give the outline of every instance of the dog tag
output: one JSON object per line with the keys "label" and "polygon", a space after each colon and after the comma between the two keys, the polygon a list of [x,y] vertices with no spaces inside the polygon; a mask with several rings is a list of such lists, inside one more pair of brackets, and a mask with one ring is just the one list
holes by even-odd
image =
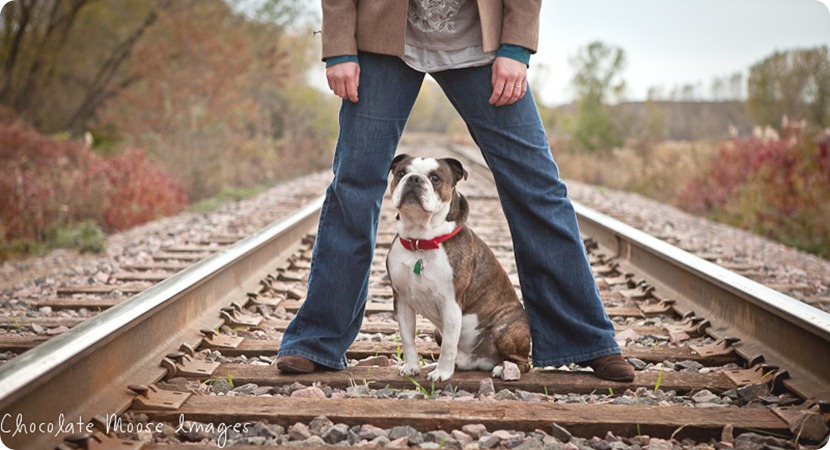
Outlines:
{"label": "dog tag", "polygon": [[413,272],[419,276],[422,272],[424,267],[423,264],[423,260],[419,259],[415,264]]}

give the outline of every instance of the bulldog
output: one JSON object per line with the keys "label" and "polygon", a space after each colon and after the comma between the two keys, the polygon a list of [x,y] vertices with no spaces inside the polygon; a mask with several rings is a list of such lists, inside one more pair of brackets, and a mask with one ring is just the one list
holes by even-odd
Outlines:
{"label": "bulldog", "polygon": [[397,235],[388,254],[386,265],[393,289],[395,315],[399,326],[405,363],[400,370],[402,376],[414,376],[421,372],[415,344],[416,312],[429,320],[436,326],[436,338],[441,348],[437,366],[426,377],[432,381],[447,381],[456,370],[488,370],[498,377],[505,361],[516,363],[522,372],[528,372],[531,339],[526,315],[509,278],[492,251],[465,223],[469,213],[468,201],[456,189],[456,184],[468,176],[460,161],[449,158],[421,158],[402,154],[395,157],[390,167],[391,178],[390,185],[392,203],[397,211]]}

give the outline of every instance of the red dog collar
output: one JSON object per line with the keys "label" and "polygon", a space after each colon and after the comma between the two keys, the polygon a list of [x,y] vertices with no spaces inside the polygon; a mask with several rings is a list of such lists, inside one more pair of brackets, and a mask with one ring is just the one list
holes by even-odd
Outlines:
{"label": "red dog collar", "polygon": [[438,249],[440,243],[449,239],[458,233],[463,227],[463,225],[448,234],[444,235],[428,240],[410,239],[406,239],[402,237],[399,238],[401,243],[406,249],[411,251],[422,250],[427,250]]}

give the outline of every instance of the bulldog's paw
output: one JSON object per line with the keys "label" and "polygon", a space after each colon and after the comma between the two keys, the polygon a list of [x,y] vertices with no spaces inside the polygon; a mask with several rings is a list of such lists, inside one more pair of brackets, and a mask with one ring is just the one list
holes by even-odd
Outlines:
{"label": "bulldog's paw", "polygon": [[454,372],[454,368],[446,369],[442,369],[439,364],[439,368],[431,372],[426,376],[429,381],[439,382],[446,381],[450,379]]}
{"label": "bulldog's paw", "polygon": [[400,370],[399,372],[401,376],[416,376],[420,374],[420,367],[416,364],[405,364]]}

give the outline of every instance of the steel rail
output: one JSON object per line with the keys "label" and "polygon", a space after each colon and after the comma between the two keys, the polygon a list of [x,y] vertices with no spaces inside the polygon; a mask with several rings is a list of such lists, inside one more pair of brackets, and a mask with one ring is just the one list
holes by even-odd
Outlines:
{"label": "steel rail", "polygon": [[789,376],[781,381],[786,387],[803,398],[820,403],[830,403],[830,314],[696,256],[623,223],[575,202],[581,231],[595,239],[608,255],[620,261],[623,268],[647,274],[647,280],[663,298],[669,298],[676,301],[675,309],[682,315],[692,315],[707,319],[712,324],[705,331],[715,338],[737,338],[741,340],[731,345],[739,355],[748,361],[760,361],[787,371]]}
{"label": "steel rail", "polygon": [[[825,405],[830,404],[830,314],[703,259],[579,203],[572,200],[582,234],[594,239],[608,256],[615,258],[623,270],[646,274],[648,283],[655,287],[661,298],[675,300],[674,309],[682,315],[695,315],[709,320],[711,324],[705,331],[714,338],[739,338],[738,342],[732,344],[737,354],[748,361],[764,363],[785,370],[788,376],[782,377],[783,385],[801,397]],[[479,153],[454,145],[450,149],[476,164],[472,169],[492,179],[492,173]]]}
{"label": "steel rail", "polygon": [[87,321],[0,366],[0,417],[5,444],[15,448],[52,448],[61,442],[63,434],[88,431],[82,426],[91,420],[90,410],[96,415],[119,414],[129,407],[135,394],[126,387],[130,384],[152,384],[165,376],[166,370],[159,365],[164,355],[178,350],[183,342],[196,347],[203,337],[199,330],[215,328],[223,323],[218,314],[221,308],[246,298],[246,293],[293,252],[303,237],[316,226],[323,200],[320,196],[288,217],[269,226],[232,246],[157,284]]}

